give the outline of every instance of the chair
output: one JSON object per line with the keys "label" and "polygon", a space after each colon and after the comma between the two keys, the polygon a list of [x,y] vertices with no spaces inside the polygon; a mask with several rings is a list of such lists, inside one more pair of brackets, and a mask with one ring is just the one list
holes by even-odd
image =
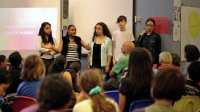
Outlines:
{"label": "chair", "polygon": [[29,106],[37,103],[37,100],[33,98],[25,96],[17,96],[14,98],[13,105],[13,112],[19,112],[23,109]]}
{"label": "chair", "polygon": [[109,97],[113,99],[118,103],[119,101],[119,90],[113,90],[109,91],[105,91],[104,94]]}
{"label": "chair", "polygon": [[154,100],[152,99],[144,99],[146,100],[133,101],[130,106],[129,112],[132,112],[136,109],[143,108],[148,106],[154,103]]}

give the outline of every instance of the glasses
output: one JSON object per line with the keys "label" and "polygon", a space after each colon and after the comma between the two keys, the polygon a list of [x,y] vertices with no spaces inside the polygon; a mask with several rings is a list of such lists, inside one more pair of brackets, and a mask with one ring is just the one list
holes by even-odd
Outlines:
{"label": "glasses", "polygon": [[154,27],[154,25],[150,24],[145,25],[148,27]]}

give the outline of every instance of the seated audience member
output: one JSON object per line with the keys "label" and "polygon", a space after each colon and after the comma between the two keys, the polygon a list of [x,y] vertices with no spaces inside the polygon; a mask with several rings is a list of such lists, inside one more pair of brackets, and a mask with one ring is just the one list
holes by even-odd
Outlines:
{"label": "seated audience member", "polygon": [[180,56],[176,55],[178,54],[172,53],[171,52],[172,60],[172,65],[177,68],[177,69],[181,71],[181,66],[180,68],[181,64],[180,65],[181,61],[181,60]]}
{"label": "seated audience member", "polygon": [[56,57],[54,61],[50,67],[49,69],[49,73],[48,74],[56,73],[60,73],[61,77],[62,76],[71,83],[72,83],[72,79],[70,73],[66,71],[67,61],[66,62],[66,57],[62,55],[61,55],[57,57]]}
{"label": "seated audience member", "polygon": [[18,87],[16,94],[18,96],[26,96],[34,98],[37,98],[37,90],[39,87],[41,83],[41,79],[44,77],[45,73],[45,66],[42,60],[39,56],[35,55],[31,55],[26,58],[23,66],[22,71],[21,77],[23,81],[22,81]]}
{"label": "seated audience member", "polygon": [[8,74],[8,71],[0,69],[0,112],[1,112],[1,108],[4,107],[2,105],[4,102],[3,97],[5,96],[6,92],[6,90],[9,86],[12,80]]}
{"label": "seated audience member", "polygon": [[71,85],[67,80],[63,79],[64,78],[58,75],[60,74],[51,74],[53,75],[48,75],[48,76],[44,78],[39,89],[38,102],[38,104],[31,106],[21,111],[22,112],[66,112],[66,111],[70,104],[70,102],[72,95],[72,89]]}
{"label": "seated audience member", "polygon": [[129,55],[132,50],[134,47],[134,46],[133,42],[129,41],[125,41],[127,42],[124,42],[122,46],[121,51],[125,56],[121,57],[113,67],[109,74],[111,78],[107,81],[106,81],[104,85],[104,89],[105,91],[119,89],[119,85],[121,81],[123,71],[127,66],[128,68]]}
{"label": "seated audience member", "polygon": [[70,72],[72,79],[72,85],[74,92],[75,92],[79,93],[80,91],[80,86],[79,88],[80,84],[80,78],[81,64],[78,62],[72,62],[69,67],[70,68]]}
{"label": "seated audience member", "polygon": [[83,93],[84,97],[88,98],[76,104],[73,110],[73,112],[119,112],[118,106],[116,102],[113,100],[104,96],[102,89],[103,83],[103,78],[101,74],[100,75],[100,70],[89,70],[82,74],[81,75],[81,79],[80,81],[81,89]]}
{"label": "seated audience member", "polygon": [[155,102],[155,103],[145,108],[136,110],[133,112],[177,112],[175,111],[174,111],[173,106],[174,102],[180,99],[183,94],[184,90],[184,79],[181,73],[176,69],[171,67],[172,68],[168,68],[160,70],[158,74],[154,77],[153,82],[151,88],[151,96],[154,98]]}
{"label": "seated audience member", "polygon": [[200,82],[200,61],[195,61],[191,62],[191,63],[188,68],[188,72],[189,78],[186,80],[185,85],[185,95],[192,95],[199,96],[200,98],[200,85],[199,87],[198,82]]}
{"label": "seated audience member", "polygon": [[0,69],[7,70],[8,68],[8,63],[7,59],[5,55],[0,55]]}
{"label": "seated audience member", "polygon": [[200,54],[200,52],[198,48],[194,45],[189,44],[185,46],[184,49],[185,54],[184,55],[186,59],[186,62],[182,64],[181,71],[182,69],[182,75],[183,73],[184,77],[188,77],[187,74],[188,76],[187,71],[187,69],[190,63],[193,61],[199,60]]}
{"label": "seated audience member", "polygon": [[128,112],[131,102],[138,100],[149,99],[150,97],[150,90],[151,82],[153,78],[152,73],[152,58],[150,52],[144,48],[137,47],[135,48],[134,48],[130,54],[129,58],[128,71],[127,75],[126,76],[121,82],[120,88],[119,91],[120,92],[119,97],[119,107],[121,111],[122,112]]}
{"label": "seated audience member", "polygon": [[0,72],[0,97],[1,97],[5,96],[6,92],[6,90],[10,85],[10,84],[12,81],[11,77],[9,76],[8,71],[4,70],[1,69]]}
{"label": "seated audience member", "polygon": [[172,67],[172,63],[173,59],[172,58],[171,53],[167,52],[161,52],[159,55],[159,60],[160,66],[158,68],[159,70],[167,67]]}
{"label": "seated audience member", "polygon": [[11,76],[12,80],[12,82],[8,89],[7,88],[6,94],[16,93],[17,89],[19,85],[22,81],[20,78],[21,69],[22,65],[21,67],[22,63],[22,58],[19,52],[16,51],[12,53],[9,55],[9,60],[10,64],[9,68],[8,72],[9,70],[9,75]]}

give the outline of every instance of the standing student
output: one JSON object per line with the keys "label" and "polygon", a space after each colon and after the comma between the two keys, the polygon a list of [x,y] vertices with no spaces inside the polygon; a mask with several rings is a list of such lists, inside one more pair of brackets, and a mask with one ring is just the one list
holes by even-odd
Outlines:
{"label": "standing student", "polygon": [[110,71],[110,67],[112,54],[112,46],[111,35],[109,30],[106,24],[102,22],[100,22],[96,24],[94,29],[95,29],[92,40],[90,43],[91,50],[88,54],[88,63],[87,61],[88,66],[86,67],[91,68],[98,68],[107,73]]}
{"label": "standing student", "polygon": [[44,62],[46,69],[47,72],[50,66],[53,62],[55,53],[60,51],[61,50],[57,49],[57,44],[55,40],[52,36],[51,24],[47,22],[43,22],[41,25],[38,36],[37,43],[37,49],[39,50],[40,54],[41,57]]}
{"label": "standing student", "polygon": [[80,62],[81,58],[81,55],[82,51],[81,53],[82,47],[83,47],[88,50],[90,50],[90,46],[83,41],[79,36],[76,36],[76,27],[74,25],[70,25],[69,24],[67,33],[65,37],[63,37],[63,44],[61,54],[65,56],[66,56],[67,62],[67,68],[69,68],[69,67],[72,62],[77,62],[82,63]]}
{"label": "standing student", "polygon": [[160,35],[154,32],[155,24],[156,24],[154,19],[152,18],[148,18],[145,23],[146,27],[146,29],[141,32],[136,42],[136,45],[142,47],[146,48],[147,49],[151,52],[153,59],[153,63],[158,65],[159,63],[159,55],[161,51],[161,39]]}
{"label": "standing student", "polygon": [[123,43],[126,41],[135,41],[134,37],[132,32],[126,28],[127,20],[126,16],[121,15],[121,16],[118,17],[117,22],[117,23],[119,27],[119,29],[113,32],[113,39],[112,37],[113,45],[113,51],[114,49],[113,56],[113,62],[114,64],[119,60],[122,55],[123,57],[123,53],[121,53],[121,49],[118,48],[121,48]]}

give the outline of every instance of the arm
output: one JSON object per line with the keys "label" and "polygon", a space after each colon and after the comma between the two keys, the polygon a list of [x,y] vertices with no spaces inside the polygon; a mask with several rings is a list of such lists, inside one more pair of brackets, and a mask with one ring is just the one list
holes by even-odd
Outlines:
{"label": "arm", "polygon": [[[37,38],[37,45],[36,45],[36,48],[39,50],[40,53],[46,53],[49,52],[51,50],[44,48],[44,46],[42,45],[42,39],[41,39],[41,36],[38,36],[38,38]],[[43,47],[42,47],[43,46]]]}
{"label": "arm", "polygon": [[136,42],[136,46],[140,46],[141,48],[142,44],[142,38],[146,32],[146,30],[143,30],[140,34]]}
{"label": "arm", "polygon": [[89,45],[87,44],[81,39],[81,44],[85,49],[90,50],[91,49]]}
{"label": "arm", "polygon": [[86,62],[87,66],[86,64],[88,70],[89,68],[90,70],[90,61],[91,51],[89,51],[88,53],[87,60],[87,64]]}
{"label": "arm", "polygon": [[72,83],[72,78],[69,72],[64,72],[63,75],[66,79],[66,80],[70,82],[71,85]]}
{"label": "arm", "polygon": [[60,43],[58,47],[54,46],[52,47],[52,51],[53,50],[58,53],[60,53],[62,50],[63,46],[63,42],[64,41],[60,40]]}
{"label": "arm", "polygon": [[109,74],[110,77],[113,77],[116,73],[112,70],[111,70]]}
{"label": "arm", "polygon": [[124,112],[124,110],[126,103],[126,96],[122,95],[124,94],[119,93],[119,106],[120,112]]}
{"label": "arm", "polygon": [[112,45],[112,41],[110,41],[112,40],[108,41],[108,45],[107,52],[108,56],[107,57],[107,62],[105,70],[107,73],[110,71],[110,65],[113,51],[112,53],[112,50],[113,46]]}

